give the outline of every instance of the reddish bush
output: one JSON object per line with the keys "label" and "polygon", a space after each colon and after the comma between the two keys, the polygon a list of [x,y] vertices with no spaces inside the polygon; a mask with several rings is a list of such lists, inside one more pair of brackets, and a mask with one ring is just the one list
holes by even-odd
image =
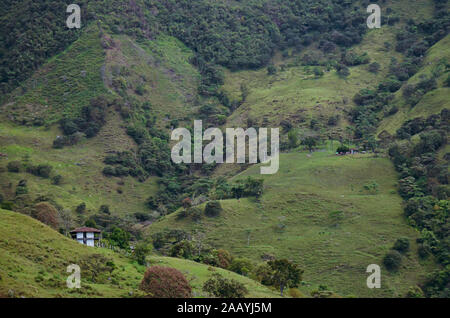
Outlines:
{"label": "reddish bush", "polygon": [[187,298],[192,296],[192,290],[187,280],[181,272],[174,268],[156,266],[152,266],[145,272],[143,280],[141,282],[140,289],[148,293],[150,297],[157,298]]}
{"label": "reddish bush", "polygon": [[229,268],[230,265],[232,261],[232,255],[226,250],[222,249],[218,249],[216,252],[218,264],[218,266],[225,269]]}
{"label": "reddish bush", "polygon": [[57,229],[59,224],[58,219],[58,213],[56,209],[50,204],[47,202],[40,202],[34,206],[34,210],[35,218],[37,219],[43,223],[55,229]]}

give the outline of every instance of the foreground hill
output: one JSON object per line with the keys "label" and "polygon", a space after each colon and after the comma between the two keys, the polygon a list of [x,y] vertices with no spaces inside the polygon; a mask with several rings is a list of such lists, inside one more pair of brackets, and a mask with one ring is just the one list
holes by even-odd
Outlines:
{"label": "foreground hill", "polygon": [[[86,247],[58,233],[47,226],[27,216],[17,213],[0,209],[0,277],[0,295],[17,297],[131,297],[140,294],[137,289],[144,274],[145,268],[129,258],[107,249]],[[148,261],[152,264],[177,268],[185,274],[191,284],[196,296],[204,296],[202,290],[203,283],[215,272],[219,273],[225,277],[234,279],[243,283],[249,291],[248,297],[276,297],[277,293],[250,279],[228,271],[185,260],[163,257],[151,256]],[[66,273],[66,267],[71,264],[79,264],[81,268],[81,289],[67,289],[66,280],[70,273]]]}
{"label": "foreground hill", "polygon": [[[376,158],[369,155],[337,156],[329,151],[310,153],[300,152],[280,155],[280,171],[272,176],[265,176],[265,191],[259,200],[247,199],[220,201],[224,211],[216,218],[203,217],[198,223],[178,217],[179,212],[165,217],[148,227],[148,233],[153,234],[168,228],[204,232],[207,241],[217,248],[225,248],[237,256],[247,257],[258,263],[265,254],[293,260],[305,270],[301,289],[305,291],[316,289],[320,285],[325,285],[331,290],[345,296],[353,295],[371,297],[383,297],[404,296],[408,288],[422,282],[429,266],[418,260],[415,239],[419,236],[406,222],[403,216],[401,199],[395,190],[396,174],[391,163],[385,158]],[[366,285],[366,267],[373,263],[381,265],[384,256],[399,237],[407,237],[412,245],[411,251],[404,257],[401,270],[394,274],[382,269],[382,290],[369,290]],[[236,179],[252,176],[259,177],[259,167],[253,167],[237,175]],[[374,183],[378,185],[375,191],[364,189]]]}

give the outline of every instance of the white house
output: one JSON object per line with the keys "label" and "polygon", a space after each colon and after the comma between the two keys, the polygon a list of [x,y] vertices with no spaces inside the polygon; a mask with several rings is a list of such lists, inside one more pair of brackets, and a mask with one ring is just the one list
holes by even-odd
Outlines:
{"label": "white house", "polygon": [[80,243],[89,246],[95,246],[95,241],[100,239],[101,237],[101,231],[97,229],[93,228],[85,227],[80,227],[70,231],[70,233],[73,239],[75,239]]}

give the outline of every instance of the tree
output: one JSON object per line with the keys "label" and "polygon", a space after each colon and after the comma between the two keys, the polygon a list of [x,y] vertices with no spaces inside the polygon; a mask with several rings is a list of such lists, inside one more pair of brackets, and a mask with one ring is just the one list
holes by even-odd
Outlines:
{"label": "tree", "polygon": [[129,244],[130,234],[126,231],[118,227],[114,226],[111,232],[108,236],[109,241],[114,245],[115,245],[123,249],[127,249],[129,248]]}
{"label": "tree", "polygon": [[94,219],[89,219],[85,221],[85,226],[87,227],[96,228],[97,226],[97,225]]}
{"label": "tree", "polygon": [[213,217],[217,216],[221,213],[222,209],[221,205],[219,201],[210,201],[206,204],[205,209],[205,214],[208,216]]}
{"label": "tree", "polygon": [[318,144],[318,138],[313,136],[306,136],[302,141],[302,145],[308,146],[307,147],[310,152],[312,152],[313,148]]}
{"label": "tree", "polygon": [[181,272],[174,268],[158,266],[153,266],[148,268],[140,285],[140,289],[147,293],[149,297],[158,298],[188,298],[192,296],[192,289],[185,277]]}
{"label": "tree", "polygon": [[286,259],[281,259],[279,260],[273,260],[268,262],[268,264],[271,268],[273,272],[272,272],[270,280],[272,284],[276,287],[280,289],[281,296],[283,296],[283,292],[285,288],[297,287],[300,282],[302,278],[303,271],[297,265]]}
{"label": "tree", "polygon": [[227,269],[229,268],[233,259],[233,258],[229,251],[223,249],[219,249],[214,251],[214,254],[217,260],[217,265],[222,268]]}
{"label": "tree", "polygon": [[393,271],[398,270],[399,266],[400,267],[402,260],[401,254],[397,251],[395,250],[390,250],[386,255],[383,260],[383,262],[387,269]]}
{"label": "tree", "polygon": [[7,164],[7,168],[9,172],[13,172],[16,173],[20,172],[21,164],[19,161],[12,161]]}
{"label": "tree", "polygon": [[58,219],[58,213],[57,211],[50,203],[46,202],[40,202],[34,206],[34,212],[38,220],[54,229],[57,229],[59,224]]}
{"label": "tree", "polygon": [[67,235],[68,231],[69,232],[73,225],[73,221],[71,213],[72,212],[68,209],[60,209],[62,210],[58,210],[58,215],[59,223],[61,228],[64,232],[64,235]]}
{"label": "tree", "polygon": [[298,137],[296,131],[292,130],[288,132],[288,138],[289,148],[294,148],[298,146]]}
{"label": "tree", "polygon": [[374,73],[378,73],[378,72],[380,68],[380,64],[376,62],[372,62],[374,63],[369,64],[369,72]]}
{"label": "tree", "polygon": [[268,75],[272,75],[276,74],[277,70],[275,66],[272,64],[270,64],[267,68],[267,73]]}
{"label": "tree", "polygon": [[410,247],[410,243],[408,238],[404,237],[397,239],[395,243],[393,249],[394,249],[400,252],[404,252],[408,251]]}
{"label": "tree", "polygon": [[217,273],[214,273],[212,278],[208,279],[204,284],[202,289],[206,292],[215,297],[228,298],[243,298],[248,292],[247,288],[241,283],[236,280],[224,278],[224,277]]}
{"label": "tree", "polygon": [[149,245],[144,242],[143,242],[136,244],[136,245],[134,249],[134,259],[141,265],[145,265],[146,263],[146,256],[150,253],[152,249],[150,245]]}
{"label": "tree", "polygon": [[229,270],[244,276],[247,276],[250,272],[252,270],[253,266],[252,262],[249,259],[245,258],[237,258],[233,259],[230,265]]}

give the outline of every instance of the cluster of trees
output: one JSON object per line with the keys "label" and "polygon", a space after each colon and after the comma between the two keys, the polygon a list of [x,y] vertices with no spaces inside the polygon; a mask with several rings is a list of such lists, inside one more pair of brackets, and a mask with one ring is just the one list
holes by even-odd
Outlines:
{"label": "cluster of trees", "polygon": [[[402,87],[403,83],[413,76],[418,71],[426,51],[429,48],[446,35],[449,24],[447,15],[441,1],[435,1],[435,10],[434,17],[427,22],[417,23],[410,21],[405,28],[397,34],[397,43],[396,50],[406,55],[402,62],[398,62],[396,58],[392,58],[387,78],[379,84],[378,89],[363,89],[355,95],[353,100],[357,106],[351,112],[351,120],[356,125],[355,134],[355,138],[361,139],[365,147],[373,148],[377,147],[374,136],[374,133],[380,119],[379,112],[385,109],[384,114],[388,116],[393,114],[399,109],[394,105],[389,105],[393,99],[393,93],[397,91]],[[413,106],[417,103],[424,94],[437,87],[436,79],[440,74],[440,72],[433,72],[430,76],[421,78],[417,84],[404,86],[402,93],[406,100]],[[371,71],[376,71],[379,67],[370,65]]]}
{"label": "cluster of trees", "polygon": [[225,178],[218,178],[215,183],[210,196],[213,198],[221,200],[223,199],[249,197],[259,197],[262,195],[264,188],[263,184],[264,180],[251,177],[246,178],[238,180],[232,183],[227,182]]}
{"label": "cluster of trees", "polygon": [[107,155],[104,160],[104,163],[108,165],[103,169],[103,173],[107,176],[115,176],[117,177],[130,175],[136,177],[140,180],[144,181],[149,174],[140,166],[135,154],[129,151],[124,151],[113,154]]}
{"label": "cluster of trees", "polygon": [[[446,145],[449,128],[449,110],[444,110],[438,115],[433,115],[425,119],[417,118],[404,123],[397,133],[398,138],[409,138],[413,135],[418,134],[419,140],[415,142],[404,140],[393,144],[389,149],[389,154],[400,174],[399,187],[399,193],[405,200],[404,212],[410,223],[422,232],[419,241],[419,256],[424,257],[433,254],[441,265],[446,266],[450,265],[449,224],[449,211],[450,207],[448,199],[450,195],[448,166],[450,157],[447,153],[441,160],[437,156],[437,151]],[[444,289],[434,289],[428,284],[428,291],[424,291],[427,296],[443,295]]]}
{"label": "cluster of trees", "polygon": [[[157,210],[162,214],[172,213],[180,207],[185,198],[194,198],[199,197],[203,198],[200,203],[207,201],[208,199],[215,200],[219,200],[231,198],[254,197],[258,197],[262,195],[263,191],[263,180],[250,177],[238,180],[232,183],[227,182],[225,178],[220,177],[215,180],[207,178],[201,178],[179,172],[179,174],[167,174],[158,180],[159,188],[155,196],[150,196],[147,200],[147,206],[153,210]],[[199,216],[199,213],[194,213],[196,208],[192,207],[187,214]]]}
{"label": "cluster of trees", "polygon": [[[226,250],[222,249],[212,249],[204,240],[204,236],[200,233],[190,234],[183,230],[174,229],[156,233],[152,235],[153,245],[158,252],[174,257],[189,259],[198,262],[217,267],[223,268],[244,276],[248,276],[260,282],[265,285],[272,286],[279,288],[282,296],[285,288],[292,288],[297,287],[301,279],[303,271],[297,265],[286,259],[276,259],[272,257],[266,262],[256,265],[249,259],[242,257],[236,257]],[[208,284],[208,291],[213,295],[217,296],[216,292],[217,284],[222,284],[221,279],[217,278]]]}
{"label": "cluster of trees", "polygon": [[53,145],[54,148],[62,148],[67,145],[72,145],[78,142],[83,137],[92,138],[97,134],[105,123],[105,119],[107,107],[113,104],[115,102],[108,102],[104,96],[99,96],[90,100],[90,104],[83,107],[78,118],[64,118],[60,120],[60,127],[64,135],[65,136],[59,136],[54,140]]}

